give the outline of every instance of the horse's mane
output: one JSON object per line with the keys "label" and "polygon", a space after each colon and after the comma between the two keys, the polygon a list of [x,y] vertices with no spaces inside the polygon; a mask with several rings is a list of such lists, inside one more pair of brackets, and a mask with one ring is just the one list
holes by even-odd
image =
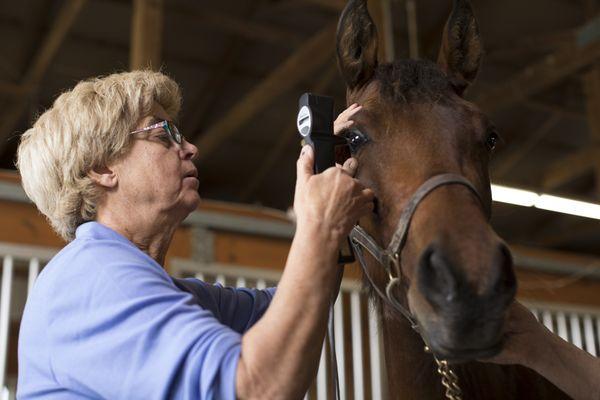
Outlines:
{"label": "horse's mane", "polygon": [[377,68],[375,74],[375,79],[379,82],[381,95],[385,98],[401,104],[411,104],[429,102],[437,102],[447,100],[452,92],[452,87],[450,81],[446,75],[437,64],[427,60],[416,60],[406,59],[396,61],[392,63],[380,64]]}

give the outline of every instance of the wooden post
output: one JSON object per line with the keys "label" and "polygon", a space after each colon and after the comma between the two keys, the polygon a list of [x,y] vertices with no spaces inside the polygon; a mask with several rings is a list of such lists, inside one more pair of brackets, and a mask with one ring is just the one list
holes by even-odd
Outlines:
{"label": "wooden post", "polygon": [[389,62],[393,61],[395,56],[394,45],[393,31],[390,0],[376,0],[368,3],[369,12],[374,20],[378,32],[379,62]]}
{"label": "wooden post", "polygon": [[415,0],[406,0],[406,6],[407,20],[409,43],[409,52],[410,58],[415,59],[419,59],[419,41],[418,32],[417,11],[416,4]]}
{"label": "wooden post", "polygon": [[133,0],[133,11],[131,35],[130,70],[145,69],[151,69],[156,70],[160,69],[161,63],[162,38],[163,26],[163,0]]}

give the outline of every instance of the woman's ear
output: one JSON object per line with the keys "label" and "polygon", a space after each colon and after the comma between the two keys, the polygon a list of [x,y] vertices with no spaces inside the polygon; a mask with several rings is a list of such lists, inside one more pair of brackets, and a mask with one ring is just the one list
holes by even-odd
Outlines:
{"label": "woman's ear", "polygon": [[452,12],[445,26],[441,49],[438,59],[438,63],[441,67],[449,76],[458,95],[463,95],[464,91],[472,84],[475,79],[480,68],[483,52],[482,43],[480,34],[478,24],[469,1],[467,0],[453,0],[454,3]]}
{"label": "woman's ear", "polygon": [[94,183],[104,188],[109,189],[115,188],[117,186],[118,180],[117,174],[115,172],[112,168],[105,166],[101,167],[97,167],[88,172],[88,176],[91,178]]}

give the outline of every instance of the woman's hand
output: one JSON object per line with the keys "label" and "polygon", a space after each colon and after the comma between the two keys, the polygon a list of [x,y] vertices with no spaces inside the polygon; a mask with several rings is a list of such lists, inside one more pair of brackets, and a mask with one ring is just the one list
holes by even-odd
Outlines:
{"label": "woman's hand", "polygon": [[490,359],[480,361],[502,364],[518,364],[533,369],[575,400],[600,399],[600,360],[583,350],[563,340],[551,332],[535,319],[532,313],[516,301],[509,309],[505,345],[501,353]]}
{"label": "woman's hand", "polygon": [[330,168],[320,174],[313,174],[314,162],[313,148],[305,145],[297,163],[297,179],[294,203],[294,209],[299,227],[310,226],[324,233],[328,239],[337,245],[347,236],[354,225],[362,216],[372,211],[374,196],[373,191],[364,187],[359,181],[353,178],[357,168],[357,161],[353,158],[348,159],[342,167],[338,166]]}
{"label": "woman's hand", "polygon": [[341,113],[334,122],[334,134],[337,135],[343,131],[352,127],[356,123],[352,119],[356,114],[362,110],[362,106],[358,105],[359,104],[354,103]]}
{"label": "woman's hand", "polygon": [[543,346],[544,336],[549,332],[535,317],[528,309],[516,301],[509,307],[506,324],[505,341],[503,349],[499,354],[491,358],[482,361],[500,364],[512,364],[529,365],[530,359],[536,356],[534,350],[535,345],[540,344]]}

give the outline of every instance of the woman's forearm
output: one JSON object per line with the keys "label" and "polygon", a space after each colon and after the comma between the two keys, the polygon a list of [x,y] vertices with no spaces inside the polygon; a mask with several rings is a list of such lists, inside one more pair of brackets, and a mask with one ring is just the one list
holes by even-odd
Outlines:
{"label": "woman's forearm", "polygon": [[333,293],[339,289],[339,273],[336,267],[337,255],[337,240],[313,224],[309,226],[299,226],[291,247],[284,273],[278,286],[278,290],[267,312],[244,336],[242,342],[242,350],[237,372],[236,388],[239,398],[301,398],[316,372],[325,334],[329,306]]}
{"label": "woman's forearm", "polygon": [[565,341],[559,337],[544,329],[540,339],[532,342],[532,352],[524,364],[533,369],[550,381],[570,396],[576,400],[583,400],[600,399],[600,359],[592,356],[588,353]]}

